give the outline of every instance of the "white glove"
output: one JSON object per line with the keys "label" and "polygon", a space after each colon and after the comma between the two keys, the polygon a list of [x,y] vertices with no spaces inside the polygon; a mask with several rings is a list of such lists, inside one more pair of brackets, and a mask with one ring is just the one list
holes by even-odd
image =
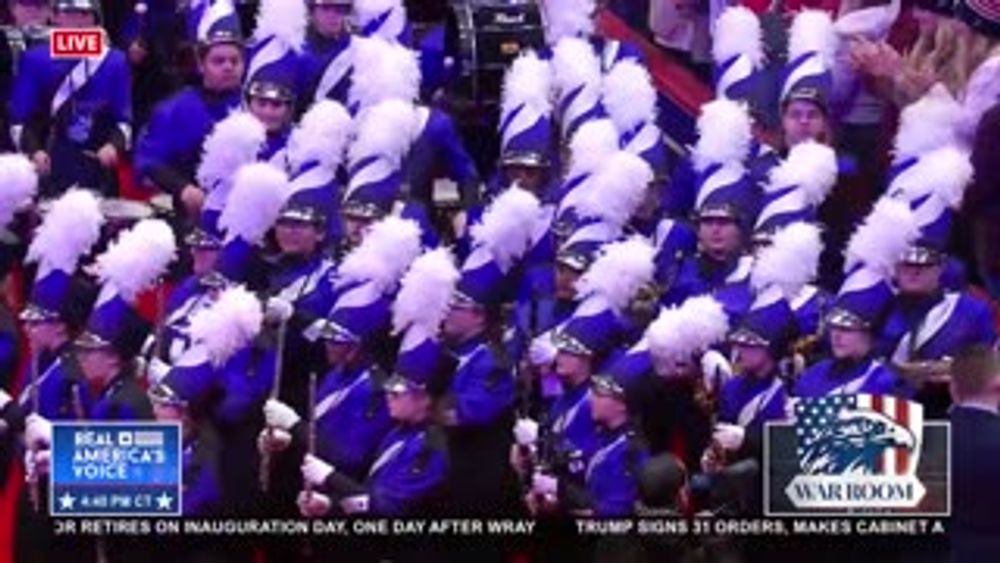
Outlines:
{"label": "white glove", "polygon": [[527,418],[521,418],[516,421],[513,432],[517,444],[523,446],[530,446],[537,442],[539,431],[539,424],[534,420]]}
{"label": "white glove", "polygon": [[289,406],[280,401],[273,399],[268,399],[264,406],[264,413],[267,426],[287,431],[290,431],[295,424],[301,420],[301,417]]}
{"label": "white glove", "polygon": [[46,419],[34,413],[33,413],[26,418],[25,442],[29,449],[41,449],[47,447],[51,444],[52,436],[52,424]]}
{"label": "white glove", "polygon": [[711,392],[718,390],[713,387],[717,384],[721,387],[733,376],[732,365],[724,355],[715,350],[710,350],[701,356],[701,364],[702,372],[706,389]]}
{"label": "white glove", "polygon": [[4,390],[0,389],[0,409],[2,409],[8,404],[12,401],[12,397],[7,393]]}
{"label": "white glove", "polygon": [[738,450],[743,443],[745,436],[745,430],[742,426],[723,423],[718,423],[715,427],[713,434],[713,440],[717,443],[724,449],[728,451]]}
{"label": "white glove", "polygon": [[146,366],[147,379],[152,386],[160,383],[170,370],[171,366],[159,358],[152,358]]}
{"label": "white glove", "polygon": [[305,482],[313,486],[318,486],[324,483],[329,476],[334,472],[334,467],[321,459],[308,453],[304,458],[301,468],[302,475]]}
{"label": "white glove", "polygon": [[533,476],[532,483],[532,490],[537,494],[549,497],[553,497],[557,495],[558,489],[558,478],[541,473],[537,473]]}
{"label": "white glove", "polygon": [[332,504],[331,498],[326,495],[315,492],[308,493],[304,491],[300,491],[297,501],[301,514],[305,517],[316,517],[326,515]]}
{"label": "white glove", "polygon": [[533,339],[529,347],[528,354],[531,364],[537,366],[543,366],[548,365],[554,362],[558,351],[551,338],[549,333],[545,333]]}
{"label": "white glove", "polygon": [[258,436],[257,444],[259,453],[271,453],[283,451],[291,444],[292,437],[289,432],[277,428],[273,429],[264,429]]}
{"label": "white glove", "polygon": [[27,449],[24,455],[24,461],[26,480],[28,482],[38,482],[40,476],[47,475],[50,469],[51,453],[49,450],[36,450]]}
{"label": "white glove", "polygon": [[280,297],[272,297],[267,300],[265,316],[268,320],[274,322],[285,322],[294,314],[294,306],[288,301]]}
{"label": "white glove", "polygon": [[800,399],[797,397],[788,397],[785,404],[785,417],[787,421],[796,422],[796,412],[795,408],[797,403]]}

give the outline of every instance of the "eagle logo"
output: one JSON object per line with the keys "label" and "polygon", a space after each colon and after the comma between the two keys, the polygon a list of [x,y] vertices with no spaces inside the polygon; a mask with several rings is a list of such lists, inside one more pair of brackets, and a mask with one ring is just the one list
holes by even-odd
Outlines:
{"label": "eagle logo", "polygon": [[845,409],[839,412],[832,423],[822,428],[817,436],[803,449],[800,464],[804,473],[818,475],[862,474],[868,475],[877,474],[877,461],[887,448],[903,448],[912,452],[916,445],[916,438],[910,430],[882,413],[869,410],[850,411]]}

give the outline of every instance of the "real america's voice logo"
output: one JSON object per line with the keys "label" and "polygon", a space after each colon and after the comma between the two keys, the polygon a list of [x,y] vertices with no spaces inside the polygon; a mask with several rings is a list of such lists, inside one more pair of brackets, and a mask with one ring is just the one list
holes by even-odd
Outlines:
{"label": "real america's voice logo", "polygon": [[948,462],[948,423],[924,421],[922,405],[903,398],[863,395],[838,395],[802,400],[796,403],[794,424],[769,424],[765,441],[767,470],[765,482],[768,514],[845,513],[869,513],[873,512],[932,515],[946,515],[949,511]]}

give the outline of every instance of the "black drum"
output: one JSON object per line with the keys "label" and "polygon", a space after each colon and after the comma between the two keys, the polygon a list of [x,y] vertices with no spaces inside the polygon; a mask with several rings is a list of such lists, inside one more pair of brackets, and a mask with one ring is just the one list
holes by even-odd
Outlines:
{"label": "black drum", "polygon": [[453,0],[447,16],[445,47],[446,54],[455,66],[450,92],[453,103],[459,106],[471,105],[478,108],[499,106],[504,74],[509,64],[523,51],[529,48],[540,50],[544,45],[544,29],[540,11],[534,0]]}

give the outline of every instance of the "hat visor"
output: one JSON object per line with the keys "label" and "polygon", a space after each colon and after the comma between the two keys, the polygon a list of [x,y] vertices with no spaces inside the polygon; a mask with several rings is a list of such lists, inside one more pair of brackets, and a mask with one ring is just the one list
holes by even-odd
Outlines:
{"label": "hat visor", "polygon": [[28,304],[26,308],[19,314],[19,319],[25,323],[34,323],[57,322],[61,321],[60,315],[56,312],[42,308],[34,304]]}
{"label": "hat visor", "polygon": [[856,331],[869,331],[871,328],[870,323],[858,315],[852,312],[842,308],[835,308],[830,312],[826,318],[826,323],[827,327],[843,330]]}
{"label": "hat visor", "polygon": [[606,375],[598,375],[591,378],[591,390],[595,395],[612,398],[620,400],[624,400],[626,395],[624,389],[613,377]]}
{"label": "hat visor", "polygon": [[932,266],[941,264],[945,258],[944,253],[932,248],[917,246],[912,246],[903,255],[900,260],[901,264],[917,266]]}
{"label": "hat visor", "polygon": [[323,326],[319,334],[319,338],[327,342],[335,344],[358,344],[361,340],[356,334],[339,324],[328,320]]}
{"label": "hat visor", "polygon": [[423,390],[424,387],[410,380],[399,374],[395,374],[383,383],[383,390],[388,394],[397,395],[415,391]]}
{"label": "hat visor", "polygon": [[750,329],[744,327],[738,329],[731,334],[729,338],[729,343],[736,345],[750,347],[767,347],[771,344],[768,340]]}
{"label": "hat visor", "polygon": [[81,350],[90,350],[88,351],[108,349],[113,348],[113,344],[102,337],[90,331],[84,331],[74,342],[74,346]]}

